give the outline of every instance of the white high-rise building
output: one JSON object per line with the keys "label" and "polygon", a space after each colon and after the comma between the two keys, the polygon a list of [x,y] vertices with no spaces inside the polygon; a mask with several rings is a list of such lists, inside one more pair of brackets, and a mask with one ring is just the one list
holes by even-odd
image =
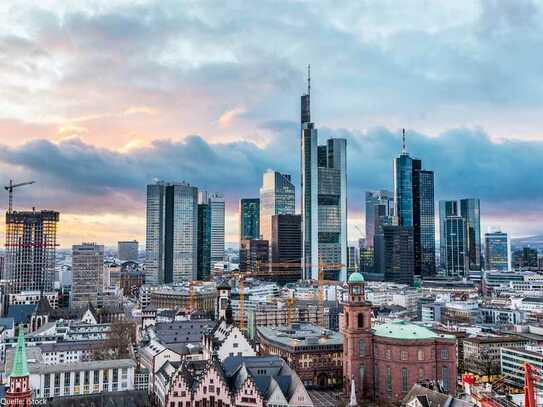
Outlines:
{"label": "white high-rise building", "polygon": [[147,186],[147,216],[146,251],[145,271],[147,283],[178,283],[184,281],[190,281],[197,278],[197,242],[198,208],[198,189],[186,183],[169,183],[161,181]]}
{"label": "white high-rise building", "polygon": [[98,301],[98,294],[103,291],[104,246],[93,243],[83,243],[82,245],[72,245],[72,274],[71,305],[74,307],[81,307],[90,303],[96,306]]}

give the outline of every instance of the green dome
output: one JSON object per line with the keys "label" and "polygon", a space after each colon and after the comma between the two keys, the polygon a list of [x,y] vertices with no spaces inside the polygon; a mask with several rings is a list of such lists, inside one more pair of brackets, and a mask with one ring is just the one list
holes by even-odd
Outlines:
{"label": "green dome", "polygon": [[348,279],[348,282],[351,283],[357,283],[364,282],[364,278],[362,274],[358,272],[353,272]]}

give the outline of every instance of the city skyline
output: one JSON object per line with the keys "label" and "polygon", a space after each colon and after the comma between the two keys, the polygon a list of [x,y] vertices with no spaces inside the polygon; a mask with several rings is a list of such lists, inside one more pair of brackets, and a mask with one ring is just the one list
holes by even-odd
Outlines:
{"label": "city skyline", "polygon": [[[5,22],[1,35],[5,87],[0,125],[0,161],[3,182],[34,180],[38,183],[15,192],[15,210],[46,209],[61,211],[58,240],[63,249],[86,240],[112,246],[119,240],[136,239],[145,243],[145,186],[157,178],[189,183],[226,194],[226,242],[239,241],[239,199],[257,196],[262,174],[267,168],[293,175],[293,184],[299,186],[299,95],[305,90],[306,63],[312,63],[312,114],[319,126],[320,139],[346,138],[348,143],[348,241],[361,237],[354,225],[364,229],[364,191],[391,189],[390,160],[401,151],[400,128],[406,127],[408,150],[435,173],[435,201],[468,197],[481,199],[481,233],[496,225],[513,237],[542,234],[543,188],[536,176],[543,168],[538,159],[543,152],[540,114],[543,94],[531,85],[540,78],[538,70],[523,56],[537,53],[542,9],[529,1],[517,2],[466,2],[456,5],[430,5],[425,19],[417,18],[418,3],[397,5],[398,15],[389,15],[377,6],[352,4],[340,11],[325,3],[321,6],[279,4],[280,13],[271,13],[268,2],[250,13],[255,17],[235,28],[229,24],[239,5],[215,11],[202,2],[189,12],[167,2],[161,5],[109,2],[99,6],[82,3],[66,8],[59,2],[53,13],[37,4],[26,6],[5,2],[0,10],[0,16]],[[514,64],[507,63],[511,42],[520,40]],[[276,47],[261,39],[271,30],[277,35]],[[304,13],[314,16],[313,35],[309,35]],[[364,25],[350,25],[351,16],[364,16]],[[163,53],[152,53],[158,44],[165,44]],[[244,29],[255,33],[252,39],[242,35]],[[152,17],[144,22],[140,17],[143,11]],[[438,57],[445,48],[447,64]],[[435,50],[437,58],[428,56],[426,49]],[[200,50],[190,46],[196,41],[202,45]],[[108,73],[95,67],[109,65]],[[7,205],[7,193],[0,207]],[[334,50],[341,43],[341,54]],[[188,103],[196,98],[202,103]]]}

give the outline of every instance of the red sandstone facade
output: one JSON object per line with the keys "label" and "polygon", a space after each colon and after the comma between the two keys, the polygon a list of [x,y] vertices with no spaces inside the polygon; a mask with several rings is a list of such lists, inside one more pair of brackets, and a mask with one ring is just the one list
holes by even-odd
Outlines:
{"label": "red sandstone facade", "polygon": [[349,296],[342,315],[340,315],[340,329],[344,337],[343,358],[344,390],[346,395],[350,396],[352,379],[355,383],[356,395],[359,406],[363,399],[378,400],[382,402],[397,403],[402,400],[414,384],[435,381],[441,382],[450,394],[455,395],[457,370],[456,359],[456,342],[454,338],[446,335],[436,334],[424,328],[408,323],[393,323],[380,326],[376,329],[372,329],[371,322],[372,305],[365,301],[363,278],[359,276],[349,280]]}
{"label": "red sandstone facade", "polygon": [[10,385],[8,390],[7,390],[5,398],[7,406],[13,406],[24,407],[32,405],[32,393],[29,381],[29,376],[24,376],[22,377],[10,377]]}

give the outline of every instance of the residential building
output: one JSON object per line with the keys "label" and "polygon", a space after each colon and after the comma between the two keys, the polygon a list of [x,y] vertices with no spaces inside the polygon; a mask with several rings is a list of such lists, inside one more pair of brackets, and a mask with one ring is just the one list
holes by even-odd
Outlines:
{"label": "residential building", "polygon": [[170,183],[159,181],[147,186],[147,217],[145,270],[147,283],[176,283],[197,279],[198,189],[187,183]]}
{"label": "residential building", "polygon": [[23,291],[52,291],[55,269],[57,225],[59,221],[59,212],[43,210],[37,211],[10,212],[6,213],[5,273],[4,278],[9,282],[6,288],[8,293],[19,293]]}
{"label": "residential building", "polygon": [[500,231],[485,233],[485,252],[486,270],[507,271],[511,269],[510,242],[507,233]]}
{"label": "residential building", "polygon": [[72,245],[72,276],[71,307],[80,307],[85,306],[90,303],[97,307],[99,293],[103,292],[103,276],[104,254],[104,246],[93,243],[83,243],[82,245]]}
{"label": "residential building", "polygon": [[260,238],[260,198],[252,198],[250,199],[246,198],[240,200],[240,240],[252,240]]}
{"label": "residential building", "polygon": [[138,256],[139,244],[137,240],[133,240],[131,241],[119,241],[118,244],[117,256],[122,262],[129,261],[138,262]]}

